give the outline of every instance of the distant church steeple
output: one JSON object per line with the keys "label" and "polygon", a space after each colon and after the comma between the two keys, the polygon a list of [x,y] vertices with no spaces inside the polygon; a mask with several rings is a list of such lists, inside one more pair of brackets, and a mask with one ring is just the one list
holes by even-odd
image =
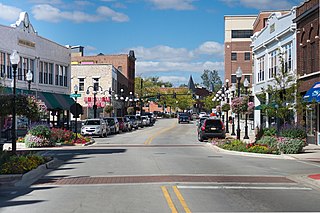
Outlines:
{"label": "distant church steeple", "polygon": [[189,80],[188,85],[188,89],[194,92],[195,92],[195,85],[191,74]]}

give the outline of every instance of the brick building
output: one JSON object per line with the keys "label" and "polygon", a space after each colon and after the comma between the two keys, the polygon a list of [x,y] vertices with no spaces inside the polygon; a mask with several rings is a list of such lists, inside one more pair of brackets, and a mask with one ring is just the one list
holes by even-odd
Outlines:
{"label": "brick building", "polygon": [[[313,101],[309,93],[320,94],[320,90],[316,88],[316,83],[320,83],[320,73],[319,38],[319,0],[308,0],[297,7],[297,15],[295,20],[294,20],[297,26],[297,70],[299,86],[297,91],[302,95],[306,95],[304,100]],[[319,143],[319,112],[320,108],[318,103],[320,99],[315,98],[316,102],[315,106],[310,106],[309,110],[305,111],[301,116],[300,114],[298,121],[303,124],[304,124],[307,130],[308,138],[307,136],[308,143]]]}
{"label": "brick building", "polygon": [[252,16],[248,15],[248,16],[224,16],[225,28],[225,79],[229,79],[229,82],[236,83],[236,70],[240,67],[243,72],[242,82],[246,77],[251,84],[252,81],[252,57],[250,45],[252,40],[250,38],[253,34],[253,24],[257,16],[252,14]]}

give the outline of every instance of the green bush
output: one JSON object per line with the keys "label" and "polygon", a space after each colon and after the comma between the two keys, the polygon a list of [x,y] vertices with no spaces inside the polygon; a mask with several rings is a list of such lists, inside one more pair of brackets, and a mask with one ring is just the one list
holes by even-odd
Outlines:
{"label": "green bush", "polygon": [[305,140],[297,138],[278,138],[278,145],[280,152],[281,152],[285,154],[295,154],[300,153],[305,145]]}
{"label": "green bush", "polygon": [[282,127],[280,131],[280,136],[284,137],[293,138],[305,139],[307,136],[306,131],[303,127],[297,126],[286,125]]}
{"label": "green bush", "polygon": [[223,144],[221,148],[229,150],[238,151],[247,151],[246,144],[247,143],[245,143],[240,140],[234,140],[229,143],[228,142],[224,144]]}
{"label": "green bush", "polygon": [[260,140],[256,141],[256,144],[261,145],[265,145],[269,147],[270,148],[277,149],[277,146],[278,142],[276,137],[268,136],[263,136]]}
{"label": "green bush", "polygon": [[46,160],[44,157],[37,155],[33,155],[21,156],[11,155],[0,167],[0,174],[23,174],[36,168],[40,165],[46,162]]}
{"label": "green bush", "polygon": [[49,139],[51,135],[51,131],[49,127],[45,125],[38,125],[33,127],[27,132],[30,134],[34,136],[42,137],[48,139]]}
{"label": "green bush", "polygon": [[263,129],[263,136],[275,136],[277,132],[276,128],[272,127],[268,128]]}
{"label": "green bush", "polygon": [[258,153],[267,154],[272,152],[269,148],[263,145],[257,144],[258,145],[254,145],[250,147],[249,147],[247,151],[249,152]]}

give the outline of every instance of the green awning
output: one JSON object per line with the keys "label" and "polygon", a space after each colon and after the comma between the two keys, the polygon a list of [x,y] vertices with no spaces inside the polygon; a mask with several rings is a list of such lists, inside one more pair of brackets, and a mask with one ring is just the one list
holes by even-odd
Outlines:
{"label": "green awning", "polygon": [[[59,110],[57,109],[64,110],[70,110],[70,106],[74,103],[74,101],[69,95],[63,94],[44,92],[32,90],[18,89],[17,87],[16,91],[16,95],[17,94],[34,95],[36,98],[42,100],[45,104],[48,110]],[[12,88],[6,87],[5,87],[3,91],[5,94],[9,94],[13,92]]]}

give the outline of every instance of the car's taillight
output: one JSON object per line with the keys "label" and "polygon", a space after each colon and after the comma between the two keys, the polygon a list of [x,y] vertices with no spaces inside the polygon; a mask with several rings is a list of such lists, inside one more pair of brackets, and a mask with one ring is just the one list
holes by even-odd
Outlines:
{"label": "car's taillight", "polygon": [[226,129],[225,128],[224,124],[221,120],[220,123],[221,121],[222,130]]}
{"label": "car's taillight", "polygon": [[206,126],[206,121],[204,121],[203,126],[202,124],[201,130],[204,131]]}

